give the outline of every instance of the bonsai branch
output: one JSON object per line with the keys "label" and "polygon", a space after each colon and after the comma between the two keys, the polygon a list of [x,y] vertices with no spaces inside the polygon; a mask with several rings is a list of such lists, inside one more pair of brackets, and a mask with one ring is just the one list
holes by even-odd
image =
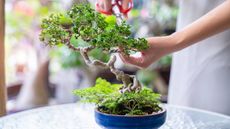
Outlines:
{"label": "bonsai branch", "polygon": [[[123,85],[120,90],[121,93],[128,92],[138,92],[141,90],[141,86],[139,82],[135,76],[134,75],[130,75],[125,73],[124,72],[117,69],[116,69],[114,65],[116,61],[116,56],[114,55],[111,56],[109,61],[106,63],[103,62],[99,60],[91,60],[88,55],[88,51],[89,52],[96,47],[92,46],[84,47],[75,47],[75,46],[71,44],[70,39],[72,37],[72,33],[70,29],[67,28],[65,29],[69,36],[63,40],[64,44],[70,49],[74,51],[79,51],[83,58],[85,62],[88,66],[97,66],[105,68],[109,68],[112,73],[115,74],[117,80],[122,82],[123,84]],[[109,53],[119,53],[121,52],[120,49],[116,48],[111,50],[110,49]],[[77,30],[79,31],[81,30],[83,26],[79,26],[81,27]]]}
{"label": "bonsai branch", "polygon": [[[79,51],[83,58],[85,62],[88,66],[95,66],[105,68],[109,68],[111,72],[115,75],[117,80],[122,82],[123,84],[123,85],[120,90],[121,93],[128,92],[139,92],[141,89],[141,85],[137,79],[136,76],[127,74],[122,71],[118,70],[114,65],[116,61],[116,56],[114,55],[111,56],[109,61],[106,63],[103,62],[99,60],[91,60],[88,55],[88,51],[89,52],[96,47],[92,46],[84,47],[76,47],[70,43],[70,38],[68,38],[64,40],[65,45],[69,48],[74,51]],[[121,51],[118,49],[113,49],[112,53],[116,53]],[[73,34],[69,33],[70,36],[69,37],[73,36],[71,35]],[[111,54],[111,51],[110,52]]]}
{"label": "bonsai branch", "polygon": [[122,71],[119,70],[114,67],[115,61],[116,61],[116,57],[117,56],[113,55],[112,56],[107,64],[111,71],[111,72],[115,74],[116,78],[118,81],[122,81],[123,85],[120,90],[121,93],[128,92],[139,92],[141,90],[141,86],[139,82],[136,78],[136,76],[127,74]]}

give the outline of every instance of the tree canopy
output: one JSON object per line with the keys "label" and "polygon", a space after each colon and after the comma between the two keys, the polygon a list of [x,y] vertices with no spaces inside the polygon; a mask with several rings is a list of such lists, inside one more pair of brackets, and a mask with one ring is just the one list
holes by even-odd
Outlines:
{"label": "tree canopy", "polygon": [[87,45],[95,48],[99,48],[103,50],[108,52],[120,48],[122,48],[127,55],[132,51],[140,51],[148,48],[147,41],[143,38],[134,39],[129,35],[131,34],[130,27],[124,20],[121,25],[116,25],[116,18],[113,16],[105,16],[97,12],[88,5],[74,5],[70,10],[65,13],[60,13],[52,14],[48,17],[43,20],[41,26],[42,30],[40,36],[40,40],[45,42],[48,46],[53,46],[61,44],[71,44],[78,48],[79,46],[71,43],[71,39],[79,39],[85,41]]}

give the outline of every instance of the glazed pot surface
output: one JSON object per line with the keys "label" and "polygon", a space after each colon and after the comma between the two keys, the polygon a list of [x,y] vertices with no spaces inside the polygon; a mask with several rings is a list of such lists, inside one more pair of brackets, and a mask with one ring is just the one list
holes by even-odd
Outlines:
{"label": "glazed pot surface", "polygon": [[99,111],[95,109],[95,119],[97,124],[98,124],[105,129],[157,129],[165,123],[166,117],[166,110],[163,110],[162,112],[155,114],[151,115],[135,116],[127,116],[119,115],[107,114],[100,112]]}

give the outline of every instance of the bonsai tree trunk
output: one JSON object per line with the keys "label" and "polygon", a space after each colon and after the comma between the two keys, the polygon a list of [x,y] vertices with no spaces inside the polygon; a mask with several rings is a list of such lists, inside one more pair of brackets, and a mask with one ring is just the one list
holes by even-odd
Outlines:
{"label": "bonsai tree trunk", "polygon": [[[110,60],[107,62],[103,62],[99,60],[92,59],[88,56],[88,52],[96,48],[99,48],[105,52],[109,54],[115,53],[130,54],[130,51],[139,51],[144,50],[148,48],[147,40],[143,38],[134,39],[129,37],[131,33],[130,28],[125,22],[116,21],[116,19],[111,20],[109,24],[105,18],[98,13],[88,5],[83,5],[79,6],[73,6],[70,11],[66,15],[64,14],[51,15],[50,18],[44,19],[41,26],[42,30],[40,34],[40,40],[44,42],[46,45],[53,46],[57,45],[60,43],[66,45],[71,50],[80,52],[85,61],[88,66],[98,66],[109,69],[116,76],[117,80],[122,82],[123,84],[120,90],[121,93],[128,92],[139,92],[141,89],[141,85],[134,75],[129,75],[118,69],[113,66],[116,61],[116,56],[114,55],[110,56]],[[77,39],[80,38],[84,41],[90,44],[86,47],[80,46],[76,46],[73,44],[71,44],[71,38],[74,37]],[[67,18],[68,22],[64,23],[60,22],[62,18]],[[118,49],[122,47],[122,50]],[[114,37],[112,36],[117,35]]]}
{"label": "bonsai tree trunk", "polygon": [[137,80],[136,76],[132,75],[126,74],[122,71],[118,70],[114,65],[117,59],[115,55],[112,55],[107,63],[105,63],[99,60],[91,60],[88,55],[88,52],[95,48],[92,46],[87,47],[83,47],[77,48],[72,45],[69,40],[65,40],[67,41],[64,41],[67,46],[74,51],[80,51],[81,54],[85,62],[88,66],[99,66],[105,68],[109,68],[111,72],[115,75],[117,80],[122,82],[123,84],[123,85],[120,90],[121,93],[128,92],[138,92],[140,91],[142,87],[138,80]]}
{"label": "bonsai tree trunk", "polygon": [[5,78],[5,71],[4,67],[5,63],[4,54],[4,31],[5,29],[4,12],[5,1],[3,0],[1,0],[0,3],[0,117],[4,115],[6,115],[6,95]]}

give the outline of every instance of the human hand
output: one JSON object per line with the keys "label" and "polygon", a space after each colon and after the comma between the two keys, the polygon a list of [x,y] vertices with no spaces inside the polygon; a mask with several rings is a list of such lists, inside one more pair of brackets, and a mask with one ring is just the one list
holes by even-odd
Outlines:
{"label": "human hand", "polygon": [[[99,9],[100,8],[107,12],[111,12],[112,6],[112,0],[97,0],[99,5]],[[128,9],[130,0],[121,0],[121,4],[123,9]]]}
{"label": "human hand", "polygon": [[140,55],[130,55],[128,56],[124,54],[120,54],[120,56],[123,62],[126,63],[134,65],[141,68],[145,68],[147,67],[157,60],[163,56],[164,56],[176,50],[177,50],[177,40],[172,36],[165,36],[161,37],[152,37],[147,39],[149,46],[150,47],[146,50],[140,52]]}

